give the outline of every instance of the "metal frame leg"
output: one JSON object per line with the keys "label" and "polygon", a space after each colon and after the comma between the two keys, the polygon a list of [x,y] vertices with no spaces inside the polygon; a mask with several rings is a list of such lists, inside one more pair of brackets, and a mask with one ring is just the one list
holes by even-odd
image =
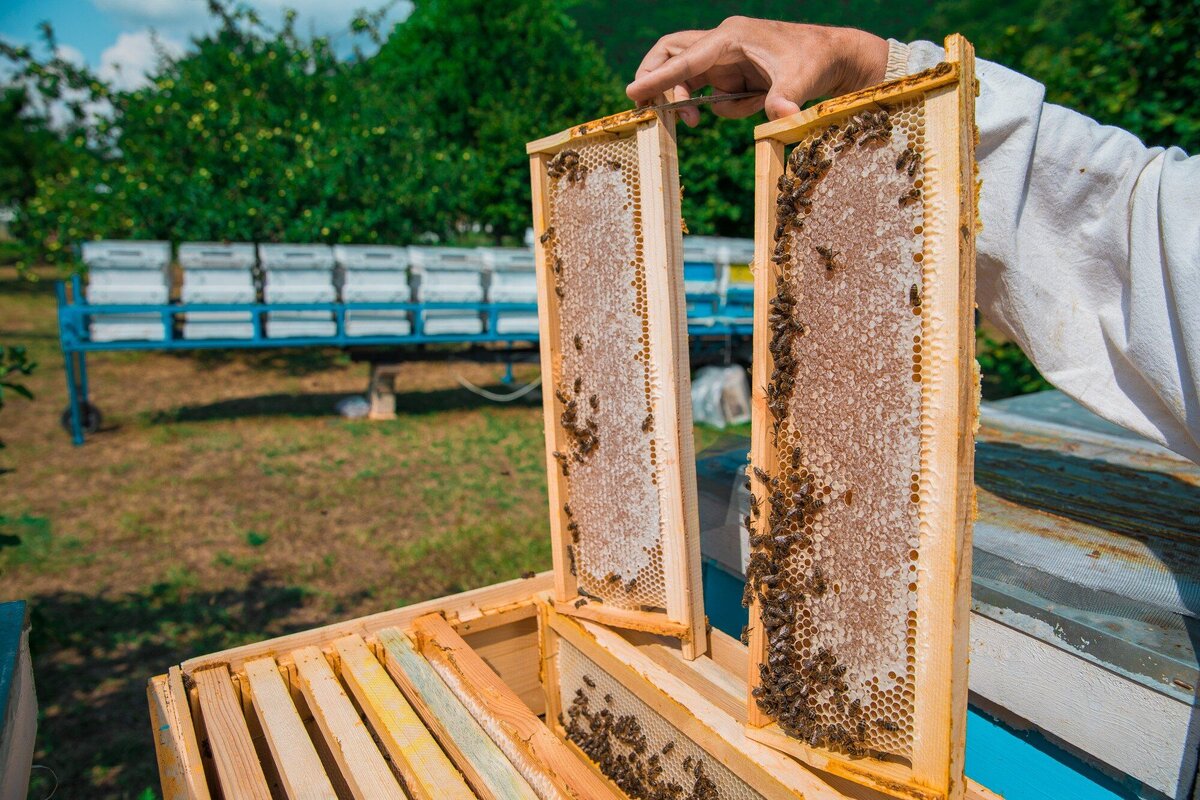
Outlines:
{"label": "metal frame leg", "polygon": [[84,435],[82,421],[82,408],[80,394],[84,395],[82,399],[86,403],[86,377],[83,378],[82,386],[79,380],[80,374],[86,376],[86,366],[80,353],[80,369],[76,365],[76,353],[70,352],[65,352],[64,357],[68,394],[68,404],[72,442],[76,446],[84,445]]}

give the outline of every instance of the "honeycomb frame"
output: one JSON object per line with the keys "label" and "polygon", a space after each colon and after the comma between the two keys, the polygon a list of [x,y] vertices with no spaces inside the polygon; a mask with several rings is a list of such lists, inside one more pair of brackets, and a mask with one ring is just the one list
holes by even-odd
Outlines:
{"label": "honeycomb frame", "polygon": [[[973,331],[975,210],[973,49],[960,35],[946,38],[947,62],[922,73],[844,96],[756,128],[756,243],[753,431],[749,483],[753,498],[748,525],[753,540],[746,598],[750,605],[747,736],[799,757],[808,764],[895,796],[920,800],[962,797],[967,685],[967,626],[970,596],[970,530],[973,513],[973,434],[979,402]],[[876,325],[872,292],[896,297],[878,320],[893,340],[871,340],[880,366],[844,357],[865,352],[854,319],[830,327],[823,294],[855,280],[864,320]],[[852,497],[858,497],[856,512],[891,535],[893,560],[854,565],[835,555],[867,532],[846,522]],[[874,399],[887,423],[871,430],[866,414],[857,419],[827,413],[840,405],[831,384],[810,379],[797,389],[797,375],[821,370],[844,369],[857,384],[841,385],[842,396]],[[851,210],[899,193],[892,211],[881,210],[866,237],[850,228]],[[836,169],[854,167],[853,177],[869,188],[856,199],[851,183],[838,198],[822,181]],[[888,449],[844,437],[882,435],[901,444],[874,474],[863,465]],[[911,211],[916,223],[899,251],[883,236]],[[847,478],[902,472],[903,480],[855,487]],[[856,279],[851,260],[873,258],[875,271]],[[889,354],[912,349],[911,364],[902,374]],[[891,133],[901,115],[914,131],[906,142]],[[852,455],[856,447],[861,455],[855,463],[830,462],[830,453]],[[813,338],[807,321],[825,323]],[[827,214],[808,218],[815,202]]]}
{"label": "honeycomb frame", "polygon": [[[538,296],[549,502],[556,601],[561,612],[613,625],[677,637],[689,659],[703,653],[708,645],[703,607],[695,478],[674,113],[642,109],[579,125],[526,146],[530,157]],[[619,514],[604,509],[617,496],[626,502]]]}

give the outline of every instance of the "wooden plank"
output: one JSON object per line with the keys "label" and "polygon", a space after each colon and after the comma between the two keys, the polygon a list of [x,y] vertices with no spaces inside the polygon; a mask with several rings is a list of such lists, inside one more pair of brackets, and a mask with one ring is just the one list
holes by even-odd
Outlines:
{"label": "wooden plank", "polygon": [[363,800],[403,799],[405,795],[363,721],[350,701],[321,650],[315,646],[302,648],[293,653],[300,688],[316,723],[354,797]]}
{"label": "wooden plank", "polygon": [[475,798],[462,776],[450,761],[361,638],[354,634],[334,641],[333,646],[340,659],[340,672],[401,776],[410,795],[418,800],[434,800],[438,798],[470,800]]}
{"label": "wooden plank", "polygon": [[[573,128],[529,145],[537,274],[542,368],[549,384],[564,383],[543,394],[555,596],[561,611],[622,626],[679,636],[690,656],[706,649],[706,621],[703,613],[687,344],[674,112],[637,111]],[[590,528],[578,529],[579,504],[574,521],[568,518],[564,505],[570,500],[567,475],[555,458],[572,453],[581,458],[563,424],[570,384],[564,376],[564,364],[579,356],[562,344],[561,283],[572,275],[570,264],[562,265],[558,248],[565,235],[562,222],[553,221],[551,197],[559,197],[547,171],[551,155],[572,142],[585,149],[598,131],[606,131],[600,142],[632,142],[635,155],[624,149],[616,163],[631,171],[635,159],[637,174],[624,176],[635,215],[636,248],[644,337],[654,383],[636,420],[616,420],[634,429],[653,430],[649,459],[657,475],[657,530],[661,530],[662,594],[650,602],[633,594],[600,598],[608,590],[599,586],[599,577],[589,572],[582,579],[589,592],[581,591],[575,556],[584,550]],[[581,396],[569,402],[580,405],[579,420],[586,414],[600,437],[606,437],[605,405],[592,395],[590,412]],[[659,576],[643,574],[645,565],[629,566],[637,575],[610,575],[619,588],[621,578],[658,584]],[[574,542],[569,525],[582,540]],[[578,336],[574,348],[584,351]]]}
{"label": "wooden plank", "polygon": [[834,800],[844,797],[791,758],[747,738],[745,726],[703,694],[642,653],[615,631],[590,622],[575,620],[547,610],[549,629],[583,654],[609,675],[613,677],[665,720],[769,800],[803,797],[809,800]]}
{"label": "wooden plank", "polygon": [[244,668],[252,706],[259,722],[282,787],[290,800],[336,800],[337,795],[275,662],[271,657],[247,662]]}
{"label": "wooden plank", "polygon": [[538,796],[463,705],[401,631],[390,628],[379,632],[378,640],[382,648],[385,667],[424,722],[461,771],[475,792],[487,800],[530,799]]}
{"label": "wooden plank", "polygon": [[172,666],[168,671],[165,692],[165,723],[172,726],[172,738],[176,755],[183,768],[186,796],[198,800],[207,800],[210,795],[207,779],[199,745],[195,720],[188,693],[184,686],[182,669]]}
{"label": "wooden plank", "polygon": [[[932,329],[930,339],[948,346],[944,356],[933,355],[922,411],[923,425],[930,424],[935,437],[929,444],[929,464],[922,456],[922,494],[933,497],[921,526],[922,560],[931,567],[918,571],[918,609],[916,692],[913,723],[921,746],[913,753],[913,778],[955,799],[963,797],[968,685],[968,631],[971,596],[971,529],[975,511],[974,462],[974,431],[978,421],[979,379],[974,337],[976,192],[974,146],[974,50],[961,35],[952,35],[944,41],[948,61],[958,69],[958,82],[930,93],[926,102],[926,144],[934,162],[926,169],[942,177],[944,197],[936,214],[926,208],[925,229],[936,245],[926,248],[926,275],[938,274],[938,280],[926,280],[927,328]],[[936,251],[938,241],[947,243],[945,252]]]}
{"label": "wooden plank", "polygon": [[183,662],[182,669],[188,675],[207,666],[224,664],[234,671],[240,670],[246,661],[268,656],[277,657],[308,646],[321,646],[337,638],[353,633],[366,637],[376,631],[390,627],[406,628],[416,617],[429,613],[440,612],[451,618],[462,616],[484,616],[493,609],[506,611],[518,605],[531,604],[534,595],[551,588],[554,572],[548,571],[529,579],[517,579],[370,615],[200,656]]}
{"label": "wooden plank", "polygon": [[415,620],[414,629],[420,649],[443,680],[466,706],[474,711],[476,719],[544,800],[549,800],[559,796],[592,800],[616,800],[616,795],[578,760],[546,726],[448,624],[441,615],[429,615]]}
{"label": "wooden plank", "polygon": [[[924,200],[924,216],[915,232],[923,235],[924,246],[913,258],[923,279],[919,294],[910,293],[921,331],[913,372],[920,388],[919,487],[912,490],[917,516],[914,533],[919,536],[912,593],[917,611],[907,622],[909,633],[907,697],[911,697],[911,760],[903,764],[871,757],[854,757],[805,743],[783,732],[748,696],[748,735],[823,769],[899,797],[960,800],[966,791],[963,764],[966,712],[967,630],[970,596],[970,530],[973,511],[973,428],[977,420],[978,375],[974,365],[973,324],[975,201],[973,105],[974,93],[973,51],[963,38],[954,35],[946,40],[948,62],[926,72],[846,96],[756,128],[758,162],[756,176],[756,283],[753,463],[768,475],[780,475],[765,395],[774,360],[767,347],[771,332],[767,301],[775,296],[775,270],[766,262],[774,243],[776,186],[783,167],[783,147],[859,112],[913,100],[924,105],[923,180],[915,184]],[[748,687],[755,692],[767,646],[757,597],[750,612]],[[755,522],[753,534],[767,539],[770,523],[765,509]],[[752,490],[763,503],[774,488],[755,476]],[[850,492],[837,496],[850,506]]]}
{"label": "wooden plank", "polygon": [[224,667],[214,667],[194,673],[202,718],[223,796],[243,798],[250,800],[270,800],[270,792],[247,726],[240,701],[234,689],[228,669]]}
{"label": "wooden plank", "polygon": [[[560,340],[559,309],[552,296],[553,278],[547,241],[542,241],[550,226],[549,181],[547,170],[548,156],[538,153],[530,158],[533,211],[534,248],[538,303],[541,374],[547,376],[559,375],[561,358],[556,343]],[[570,602],[578,596],[576,576],[569,547],[570,537],[567,532],[568,521],[564,509],[564,499],[567,494],[566,479],[556,467],[554,454],[564,436],[552,398],[553,389],[548,385],[543,391],[543,418],[552,559],[555,597],[562,602]]]}
{"label": "wooden plank", "polygon": [[680,637],[685,655],[693,658],[707,650],[701,569],[699,522],[692,423],[689,354],[682,256],[682,231],[675,112],[663,112],[657,124],[637,128],[642,193],[643,249],[646,266],[649,332],[652,351],[673,356],[661,359],[659,367],[664,394],[653,401],[653,412],[656,423],[673,432],[673,445],[658,457],[666,463],[659,480],[666,479],[666,497],[679,500],[665,504],[664,568],[667,593],[667,614],[670,621],[683,623],[688,629]]}
{"label": "wooden plank", "polygon": [[[778,467],[775,450],[765,432],[771,429],[773,418],[768,408],[767,387],[775,364],[770,350],[769,298],[776,294],[776,272],[770,260],[773,247],[776,218],[775,192],[777,184],[784,171],[784,145],[774,139],[759,139],[755,145],[755,251],[753,329],[762,332],[752,338],[752,392],[751,415],[752,419],[751,462],[769,474],[774,474]],[[749,610],[748,645],[754,655],[747,667],[748,693],[759,687],[760,677],[757,665],[765,657],[767,641],[760,619],[760,608],[757,598],[752,597]],[[747,694],[748,723],[756,728],[770,723],[770,719],[758,708],[753,695]],[[771,490],[761,478],[749,472],[753,495],[762,503]],[[760,536],[769,534],[768,515],[765,508],[750,525],[751,533]]]}

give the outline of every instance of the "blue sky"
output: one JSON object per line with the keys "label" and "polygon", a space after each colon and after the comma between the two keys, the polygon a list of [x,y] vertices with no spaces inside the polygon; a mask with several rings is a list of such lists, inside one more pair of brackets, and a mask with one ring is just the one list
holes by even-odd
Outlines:
{"label": "blue sky", "polygon": [[[176,53],[186,48],[191,37],[205,33],[213,27],[204,0],[1,0],[0,5],[0,36],[11,42],[31,44],[37,41],[37,25],[45,19],[51,22],[66,55],[84,61],[108,79],[127,86],[136,85],[155,60],[155,39],[169,52]],[[389,6],[388,22],[401,21],[411,11],[411,3],[401,0],[246,0],[246,4],[256,8],[265,19],[273,23],[280,20],[284,7],[297,9],[299,16],[298,30],[325,35],[345,32],[356,8]],[[355,43],[352,37],[343,33],[334,43],[348,53]]]}

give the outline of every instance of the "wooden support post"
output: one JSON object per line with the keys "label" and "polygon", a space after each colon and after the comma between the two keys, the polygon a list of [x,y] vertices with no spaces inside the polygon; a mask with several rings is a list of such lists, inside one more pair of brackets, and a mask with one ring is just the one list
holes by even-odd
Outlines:
{"label": "wooden support post", "polygon": [[395,380],[400,370],[401,364],[384,364],[372,362],[370,368],[368,395],[370,407],[368,418],[374,421],[392,420],[396,418],[395,407]]}

